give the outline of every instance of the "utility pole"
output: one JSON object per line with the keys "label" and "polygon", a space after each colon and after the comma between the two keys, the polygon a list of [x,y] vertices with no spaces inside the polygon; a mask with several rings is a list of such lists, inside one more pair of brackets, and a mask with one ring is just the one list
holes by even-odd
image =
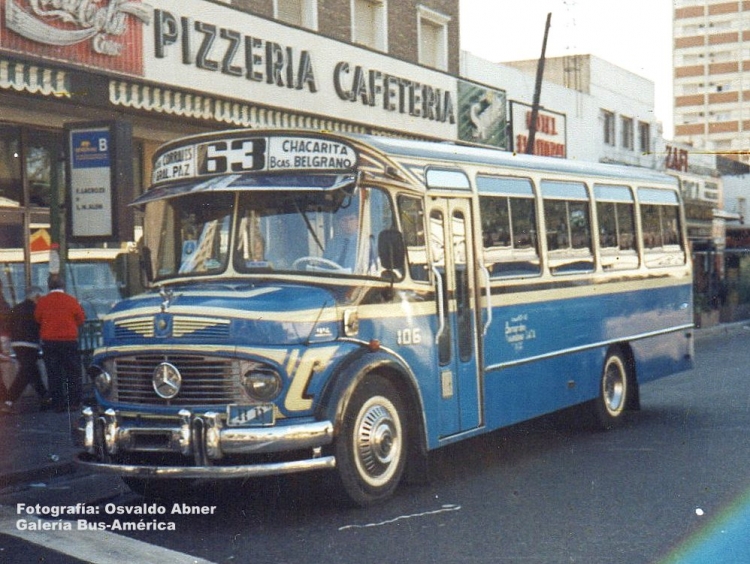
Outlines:
{"label": "utility pole", "polygon": [[546,48],[552,13],[548,13],[547,16],[543,41],[541,55],[538,62],[535,87],[530,120],[528,141],[526,149],[526,154],[534,154],[534,150],[541,91],[544,72]]}

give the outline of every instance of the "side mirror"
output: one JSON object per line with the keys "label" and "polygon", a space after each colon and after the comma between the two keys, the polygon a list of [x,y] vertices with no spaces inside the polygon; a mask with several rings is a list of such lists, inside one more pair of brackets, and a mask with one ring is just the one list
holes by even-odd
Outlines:
{"label": "side mirror", "polygon": [[378,253],[381,265],[384,269],[391,272],[397,270],[404,271],[405,259],[405,247],[402,233],[397,230],[390,229],[380,232],[378,238]]}

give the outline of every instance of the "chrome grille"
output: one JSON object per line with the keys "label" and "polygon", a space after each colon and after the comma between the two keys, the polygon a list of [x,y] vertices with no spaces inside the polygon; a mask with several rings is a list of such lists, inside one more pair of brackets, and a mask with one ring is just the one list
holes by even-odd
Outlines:
{"label": "chrome grille", "polygon": [[177,337],[192,338],[227,338],[229,335],[229,329],[230,325],[229,320],[221,319],[214,319],[198,317],[189,317],[175,316],[173,322],[173,336]]}
{"label": "chrome grille", "polygon": [[[230,320],[222,318],[215,318],[199,316],[173,316],[171,331],[173,337],[187,339],[228,339],[230,332]],[[151,338],[155,337],[155,316],[143,316],[114,321],[115,337],[120,339],[131,338],[137,335],[146,338]]]}
{"label": "chrome grille", "polygon": [[115,338],[124,338],[131,337],[134,333],[145,337],[154,337],[154,320],[153,316],[148,316],[146,317],[141,317],[122,320],[115,322]]}
{"label": "chrome grille", "polygon": [[[119,402],[128,403],[181,406],[196,405],[220,405],[245,401],[239,382],[239,370],[238,363],[226,358],[201,355],[160,355],[139,355],[116,358],[114,368],[114,399]],[[182,376],[182,386],[177,396],[169,400],[161,399],[154,391],[152,380],[154,370],[162,361],[176,366]]]}

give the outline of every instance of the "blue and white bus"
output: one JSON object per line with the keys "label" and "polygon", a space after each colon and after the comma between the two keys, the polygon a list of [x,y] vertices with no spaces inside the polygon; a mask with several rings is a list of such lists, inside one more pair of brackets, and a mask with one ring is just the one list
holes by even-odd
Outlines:
{"label": "blue and white bus", "polygon": [[639,408],[639,388],[651,380],[693,367],[691,265],[677,180],[666,175],[636,168],[572,162],[448,144],[329,133],[245,130],[196,136],[167,143],[154,155],[153,186],[134,203],[145,209],[144,255],[152,290],[120,302],[103,319],[103,346],[95,351],[92,368],[97,401],[84,408],[77,432],[83,464],[118,474],[136,491],[165,488],[193,480],[271,475],[328,469],[351,500],[362,506],[390,496],[406,473],[425,471],[429,450],[578,404],[606,428],[619,423],[627,410]]}

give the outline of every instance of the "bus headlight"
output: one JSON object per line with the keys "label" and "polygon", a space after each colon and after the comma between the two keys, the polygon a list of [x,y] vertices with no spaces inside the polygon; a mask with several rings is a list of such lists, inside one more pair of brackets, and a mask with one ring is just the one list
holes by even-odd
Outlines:
{"label": "bus headlight", "polygon": [[248,395],[253,399],[260,402],[268,402],[273,400],[281,393],[282,385],[282,380],[278,372],[269,366],[257,363],[246,363],[243,367],[243,372],[241,378],[241,384]]}
{"label": "bus headlight", "polygon": [[107,371],[100,367],[93,364],[89,369],[89,375],[100,395],[107,398],[112,390],[112,377]]}

